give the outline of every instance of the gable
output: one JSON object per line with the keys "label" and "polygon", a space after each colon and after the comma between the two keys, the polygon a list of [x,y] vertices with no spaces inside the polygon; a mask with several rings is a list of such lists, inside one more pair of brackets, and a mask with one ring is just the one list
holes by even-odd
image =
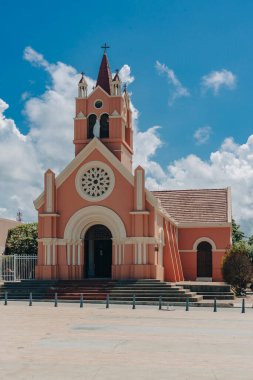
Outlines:
{"label": "gable", "polygon": [[[56,178],[56,189],[58,189],[65,180],[82,164],[93,151],[97,149],[112,165],[116,169],[120,172],[125,179],[132,185],[134,185],[134,178],[133,174],[126,169],[121,163],[105,145],[101,143],[100,139],[93,138],[91,142],[84,148]],[[40,208],[42,206],[44,197],[44,192],[42,192],[38,198],[34,202],[36,209]]]}

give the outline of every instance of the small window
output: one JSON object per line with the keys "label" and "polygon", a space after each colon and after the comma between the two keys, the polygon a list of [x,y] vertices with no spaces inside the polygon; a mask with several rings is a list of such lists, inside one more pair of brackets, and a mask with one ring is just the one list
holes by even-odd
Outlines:
{"label": "small window", "polygon": [[94,137],[93,133],[93,129],[96,122],[97,116],[93,114],[91,114],[88,118],[88,131],[87,136],[88,134],[87,138],[90,139]]}
{"label": "small window", "polygon": [[96,100],[98,101],[95,101],[95,107],[98,109],[102,108],[103,104],[104,103],[100,100]]}
{"label": "small window", "polygon": [[109,115],[107,114],[103,114],[100,119],[100,137],[103,138],[109,138]]}

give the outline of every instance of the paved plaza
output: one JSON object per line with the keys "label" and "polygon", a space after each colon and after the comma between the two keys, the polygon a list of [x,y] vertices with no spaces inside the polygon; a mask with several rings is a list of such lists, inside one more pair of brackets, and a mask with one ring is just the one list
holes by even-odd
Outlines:
{"label": "paved plaza", "polygon": [[253,342],[253,308],[247,308],[245,314],[241,313],[239,308],[221,309],[215,314],[211,308],[191,308],[188,313],[182,307],[169,311],[165,309],[160,311],[155,307],[137,306],[135,310],[128,306],[111,305],[107,310],[103,304],[85,305],[82,310],[78,304],[59,304],[57,308],[51,303],[35,303],[30,308],[26,302],[9,302],[8,306],[0,305],[0,334],[1,338],[0,353],[0,380],[10,379],[21,380],[74,379],[108,380],[121,379],[141,379],[220,380],[253,380],[252,362]]}

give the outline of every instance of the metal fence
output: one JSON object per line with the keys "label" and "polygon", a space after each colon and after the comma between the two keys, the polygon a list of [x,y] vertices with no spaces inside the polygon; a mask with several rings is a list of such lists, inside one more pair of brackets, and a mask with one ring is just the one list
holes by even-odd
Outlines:
{"label": "metal fence", "polygon": [[13,282],[26,279],[35,279],[35,267],[37,263],[37,256],[23,255],[0,255],[0,280],[3,281]]}

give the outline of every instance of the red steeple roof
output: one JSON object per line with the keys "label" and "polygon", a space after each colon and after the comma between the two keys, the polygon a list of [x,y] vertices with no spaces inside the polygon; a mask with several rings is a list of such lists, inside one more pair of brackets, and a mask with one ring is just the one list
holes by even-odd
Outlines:
{"label": "red steeple roof", "polygon": [[119,70],[116,70],[116,73],[113,79],[113,81],[120,81],[119,74],[118,76]]}
{"label": "red steeple roof", "polygon": [[108,59],[106,53],[104,53],[103,56],[100,67],[97,80],[96,86],[100,86],[102,88],[110,95],[111,95],[111,81],[112,81],[110,69]]}

